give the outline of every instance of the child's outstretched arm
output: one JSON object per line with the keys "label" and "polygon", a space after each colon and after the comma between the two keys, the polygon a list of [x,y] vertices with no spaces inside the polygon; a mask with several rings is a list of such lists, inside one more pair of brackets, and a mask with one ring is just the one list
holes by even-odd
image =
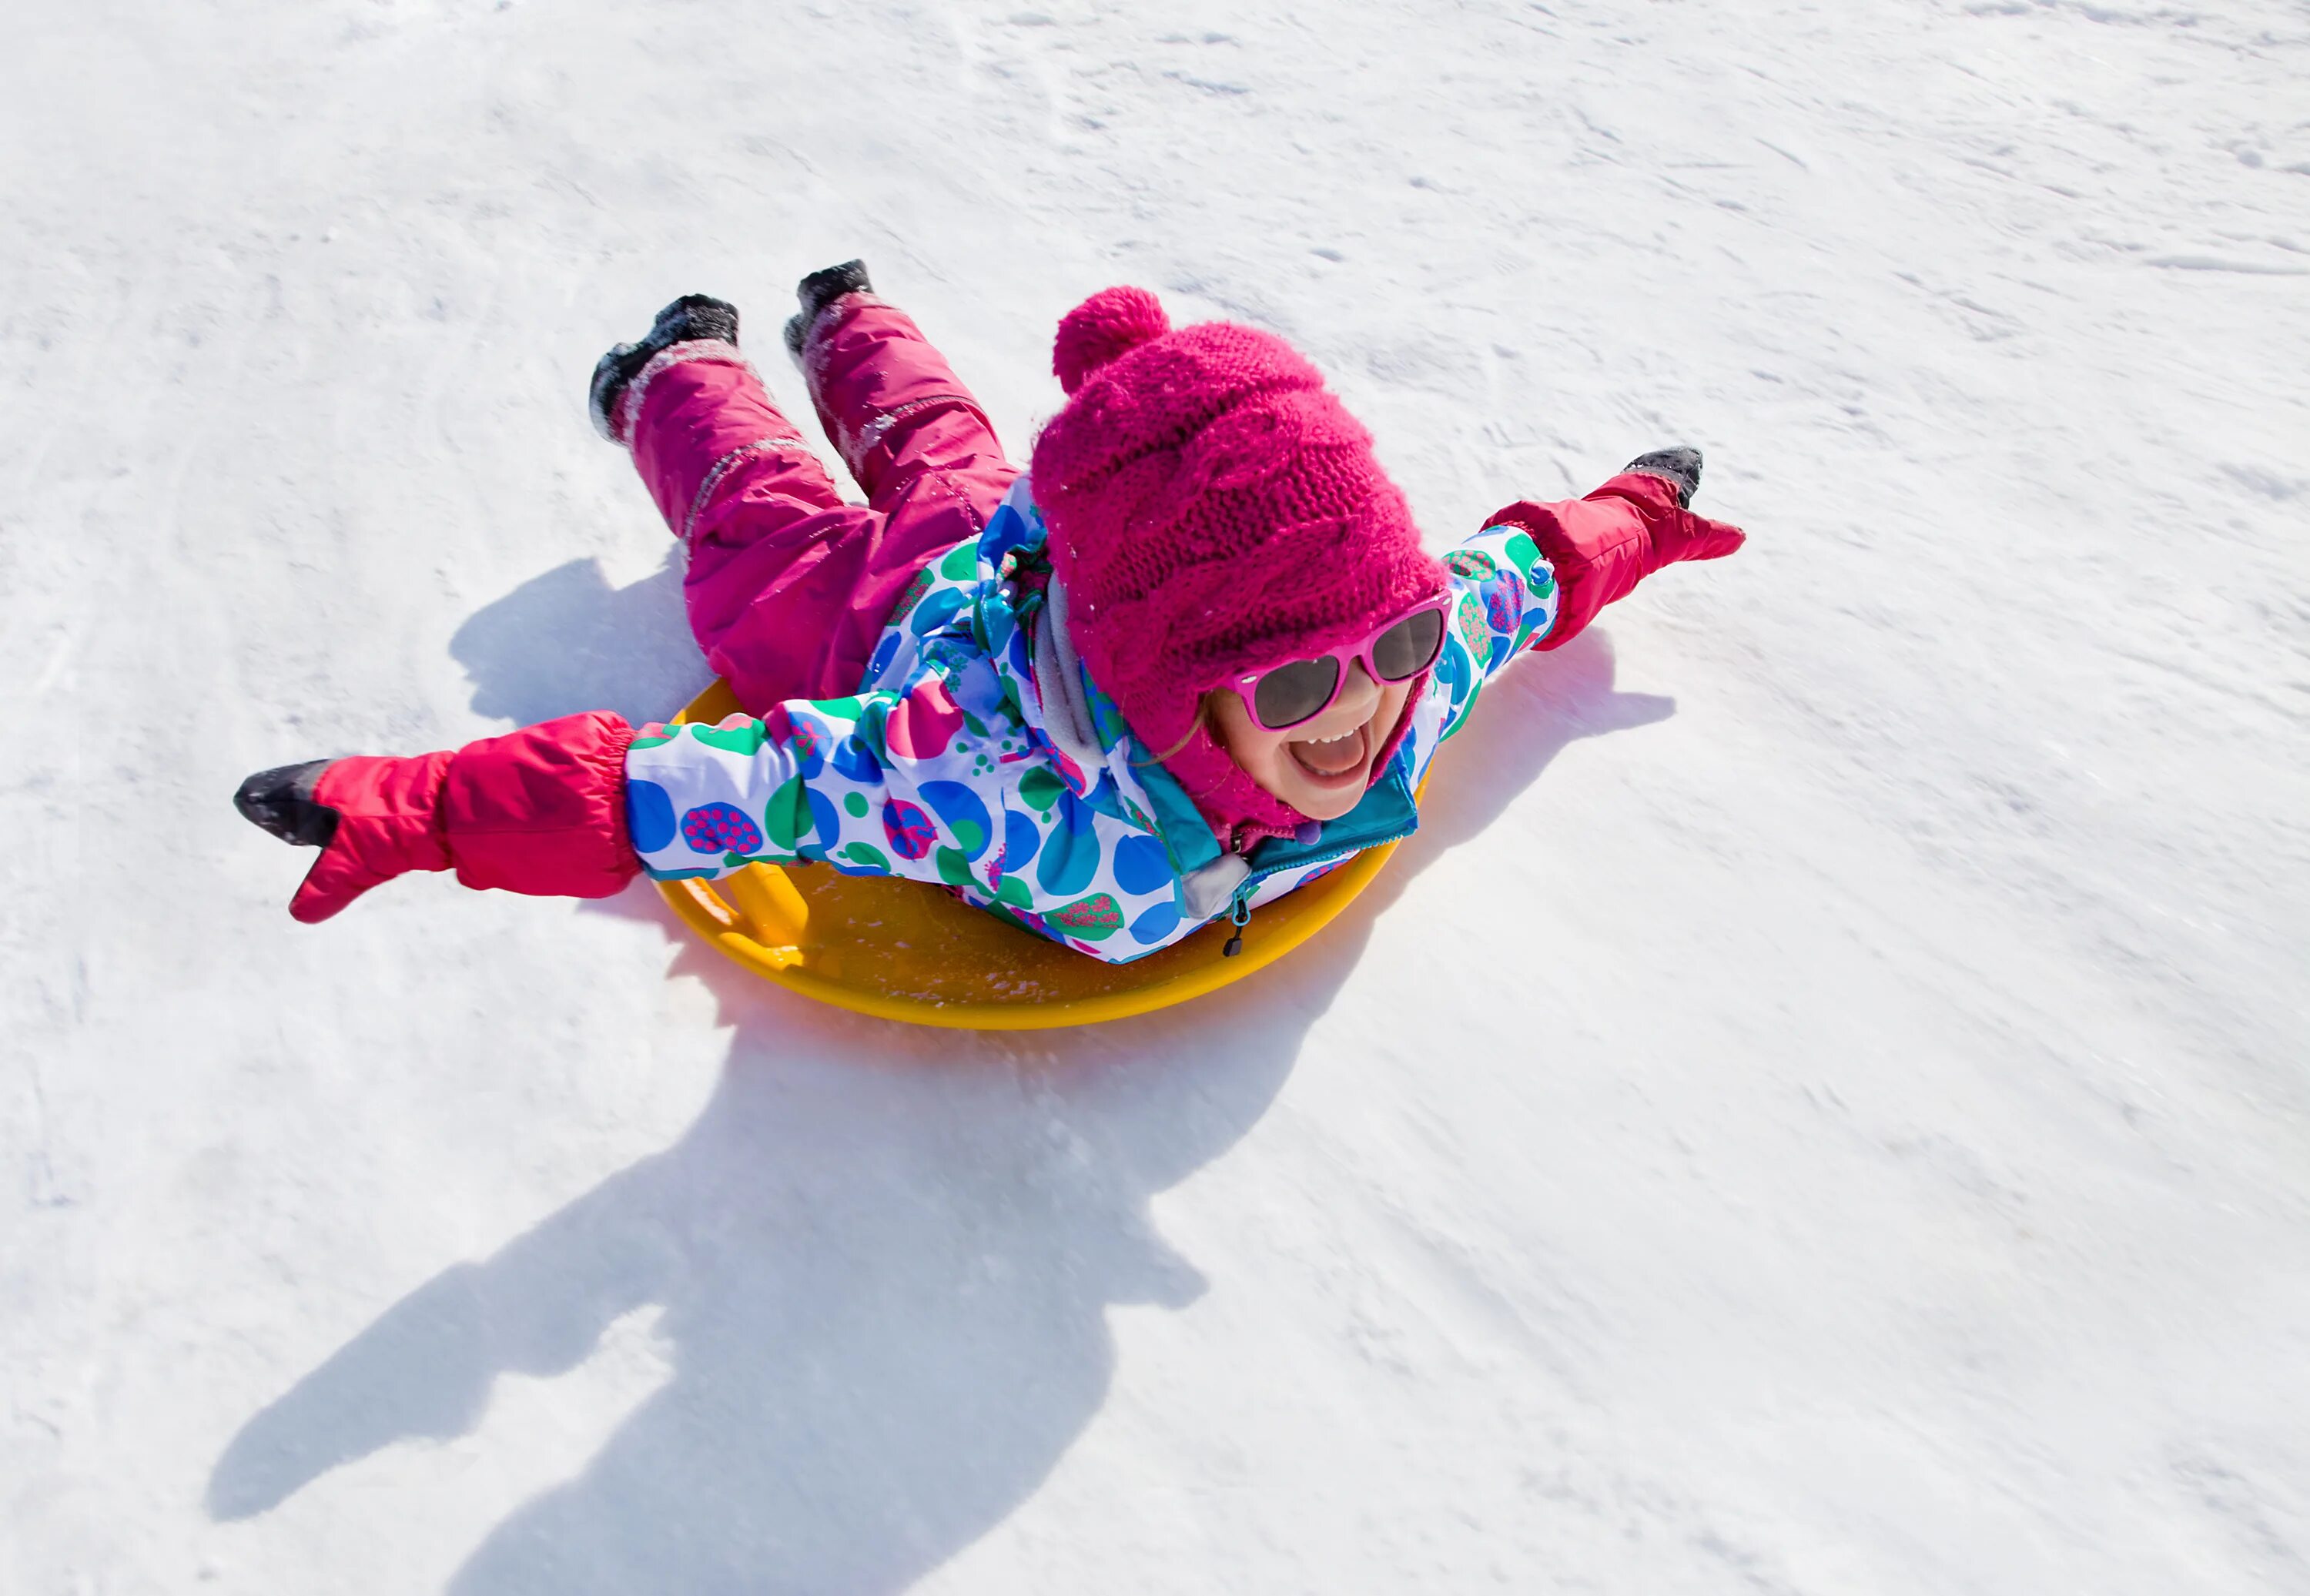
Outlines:
{"label": "child's outstretched arm", "polygon": [[761,717],[733,716],[719,724],[633,727],[608,712],[568,716],[456,750],[408,758],[354,758],[282,768],[248,777],[235,798],[242,814],[282,839],[324,849],[290,906],[300,922],[328,919],[369,889],[406,872],[455,870],[464,885],[545,896],[608,897],[644,871],[656,880],[721,878],[751,863],[823,860],[847,873],[900,876],[956,887],[1095,943],[1124,925],[1151,928],[1177,909],[1161,846],[1100,782],[1081,794],[1060,774],[1049,745],[993,704],[970,715],[932,677],[908,690],[773,705]]}
{"label": "child's outstretched arm", "polygon": [[1555,625],[1534,646],[1543,650],[1561,646],[1585,628],[1603,606],[1628,595],[1645,577],[1672,562],[1724,558],[1743,546],[1746,533],[1734,525],[1692,514],[1689,507],[1699,482],[1703,457],[1697,448],[1682,447],[1647,453],[1583,499],[1545,504],[1520,501],[1496,513],[1491,523],[1516,525],[1530,533],[1552,566],[1562,594]]}
{"label": "child's outstretched arm", "polygon": [[1624,597],[1659,567],[1682,560],[1722,558],[1740,549],[1746,536],[1738,527],[1692,514],[1688,507],[1702,471],[1699,450],[1680,447],[1645,455],[1584,499],[1548,503],[1518,501],[1489,516],[1483,531],[1445,558],[1462,595],[1455,630],[1457,647],[1448,646],[1437,669],[1454,696],[1442,734],[1448,736],[1463,721],[1484,681],[1524,651],[1559,648],[1580,633],[1606,604]]}
{"label": "child's outstretched arm", "polygon": [[405,758],[359,757],[315,761],[256,773],[242,783],[234,800],[242,815],[284,841],[323,849],[290,905],[291,915],[307,924],[328,919],[372,887],[409,872],[455,870],[464,885],[542,895],[599,898],[619,892],[639,871],[625,817],[625,755],[635,732],[620,716],[598,712],[571,716],[450,750]]}

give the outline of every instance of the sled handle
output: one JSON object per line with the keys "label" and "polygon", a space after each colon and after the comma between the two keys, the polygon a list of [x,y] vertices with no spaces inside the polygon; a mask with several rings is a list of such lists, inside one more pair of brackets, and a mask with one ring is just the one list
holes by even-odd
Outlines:
{"label": "sled handle", "polygon": [[[794,950],[797,953],[809,917],[809,905],[785,872],[774,866],[755,863],[718,882],[727,898],[725,913],[732,912],[733,929],[743,929],[766,948]],[[703,896],[716,899],[722,896],[698,883]]]}

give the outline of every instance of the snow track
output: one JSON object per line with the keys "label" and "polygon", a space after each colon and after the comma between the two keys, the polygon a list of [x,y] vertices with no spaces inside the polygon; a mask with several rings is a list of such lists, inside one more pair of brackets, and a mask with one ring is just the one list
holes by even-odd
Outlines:
{"label": "snow track", "polygon": [[[2310,1588],[2310,18],[2299,4],[534,4],[389,0],[164,6],[96,2],[21,19],[0,65],[0,684],[12,711],[0,866],[0,1592],[1460,1591],[2130,1593]],[[300,863],[230,811],[242,773],[329,751],[416,751],[580,707],[663,715],[702,681],[648,501],[582,411],[592,360],[682,291],[726,293],[769,355],[795,276],[855,253],[950,351],[1019,451],[1059,396],[1044,370],[1055,317],[1110,282],[1281,330],[1333,376],[1441,545],[1506,499],[1581,491],[1639,450],[1689,440],[1709,451],[1700,507],[1752,530],[1740,558],[1663,573],[1581,642],[1503,681],[1439,765],[1429,822],[1354,915],[1284,967],[1185,1011],[1072,1036],[910,1034],[791,1002],[690,945],[648,891],[586,908],[403,881],[315,931],[281,912]]]}

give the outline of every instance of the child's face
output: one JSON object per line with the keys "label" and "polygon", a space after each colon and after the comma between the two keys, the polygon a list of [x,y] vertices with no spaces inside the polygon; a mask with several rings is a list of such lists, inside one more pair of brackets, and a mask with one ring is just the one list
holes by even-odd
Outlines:
{"label": "child's face", "polygon": [[1332,707],[1315,718],[1283,731],[1269,731],[1255,722],[1238,693],[1229,690],[1211,694],[1210,703],[1214,738],[1264,789],[1313,820],[1328,820],[1346,814],[1359,801],[1371,781],[1373,760],[1399,721],[1412,683],[1378,684],[1357,662]]}

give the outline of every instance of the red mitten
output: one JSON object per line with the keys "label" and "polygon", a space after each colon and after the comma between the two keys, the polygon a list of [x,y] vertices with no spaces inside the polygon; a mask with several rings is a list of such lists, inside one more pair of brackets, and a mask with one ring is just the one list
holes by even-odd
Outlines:
{"label": "red mitten", "polygon": [[324,768],[313,788],[313,802],[338,817],[334,832],[292,899],[289,909],[293,918],[308,924],[330,918],[371,888],[412,871],[438,872],[450,867],[451,858],[439,812],[439,796],[454,754],[444,751],[408,758],[355,757],[338,759]]}
{"label": "red mitten", "polygon": [[1682,560],[1719,559],[1741,548],[1746,534],[1734,525],[1695,515],[1681,507],[1679,483],[1650,473],[1631,471],[1618,475],[1582,499],[1543,504],[1524,501],[1502,508],[1486,525],[1515,525],[1528,532],[1552,565],[1560,593],[1556,623],[1537,647],[1545,650],[1562,646],[1585,629],[1605,605],[1628,594],[1643,578],[1663,566]]}
{"label": "red mitten", "polygon": [[328,919],[371,888],[408,872],[456,869],[463,884],[540,895],[604,897],[621,889],[640,867],[630,843],[625,815],[623,759],[634,732],[615,714],[594,713],[569,716],[452,750],[406,758],[355,757],[262,771],[243,783],[235,802],[246,817],[283,840],[324,850],[291,903],[291,916],[308,924]]}

